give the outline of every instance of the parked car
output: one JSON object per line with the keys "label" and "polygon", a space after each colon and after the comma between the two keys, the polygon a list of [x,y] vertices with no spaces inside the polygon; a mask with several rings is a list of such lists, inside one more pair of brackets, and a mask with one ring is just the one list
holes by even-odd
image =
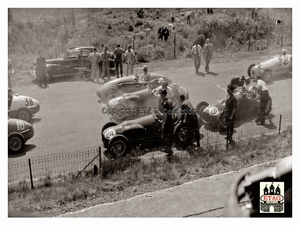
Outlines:
{"label": "parked car", "polygon": [[31,97],[21,95],[14,93],[9,87],[8,92],[8,117],[21,119],[25,121],[29,122],[36,113],[40,111],[40,106],[39,102],[35,99]]}
{"label": "parked car", "polygon": [[[292,156],[287,156],[276,163],[276,165],[255,172],[249,171],[239,174],[235,181],[233,181],[228,193],[223,213],[223,217],[292,217],[292,208],[293,204],[292,195],[293,178],[292,171]],[[273,211],[270,211],[272,207]]]}
{"label": "parked car", "polygon": [[[161,146],[162,144],[161,128],[162,122],[155,114],[151,114],[146,116],[131,120],[124,121],[119,125],[113,122],[110,122],[104,125],[102,129],[102,139],[104,147],[110,154],[117,157],[124,156],[132,150],[138,146],[140,150],[141,149],[145,149],[152,148],[156,146]],[[178,146],[185,146],[191,144],[194,140],[193,133],[191,136],[191,130],[187,124],[183,124],[176,119],[174,121],[174,143]]]}
{"label": "parked car", "polygon": [[34,135],[34,130],[33,126],[29,123],[20,119],[8,118],[8,150],[11,152],[18,152],[22,150],[27,140],[31,139]]}
{"label": "parked car", "polygon": [[269,60],[256,64],[251,64],[248,68],[247,72],[250,78],[251,78],[255,79],[257,75],[260,75],[262,79],[266,82],[270,81],[273,77],[281,75],[284,75],[292,72],[292,55],[288,54],[287,53],[288,59],[289,59],[287,64],[283,64],[281,61],[280,56],[276,56],[273,58]]}
{"label": "parked car", "polygon": [[[223,111],[225,107],[226,98],[218,100],[215,104],[210,105],[206,102],[200,102],[196,107],[196,112],[200,115],[201,119],[202,125],[207,125],[205,126],[216,128],[221,131],[227,129],[226,117]],[[236,89],[233,93],[237,100],[236,121],[252,113],[257,114],[259,111],[260,100],[260,96],[256,87],[253,87],[253,91],[251,94],[247,94],[242,90]],[[272,106],[272,100],[270,96],[265,110],[265,115],[267,115],[271,112]]]}
{"label": "parked car", "polygon": [[[107,104],[108,110],[107,110],[111,120],[117,123],[121,122],[125,120],[133,119],[144,116],[148,114],[153,112],[154,110],[158,108],[159,104],[160,94],[154,91],[158,87],[160,86],[159,79],[156,79],[151,81],[147,84],[146,88],[141,90],[129,93],[124,93],[123,95],[110,99]],[[175,110],[180,108],[181,103],[180,99],[180,95],[185,95],[187,100],[189,98],[188,93],[185,88],[174,83],[171,83],[169,86],[172,90],[174,94],[172,100],[173,107]]]}
{"label": "parked car", "polygon": [[160,78],[162,78],[170,84],[172,83],[172,81],[166,77],[160,74],[155,73],[151,73],[151,75],[149,79],[150,80],[146,82],[141,80],[137,75],[128,76],[115,79],[105,83],[98,88],[96,93],[98,97],[98,101],[100,104],[107,105],[108,101],[113,98],[121,95],[124,93],[129,93],[141,90],[147,88],[148,83],[152,81],[153,80],[157,80]]}
{"label": "parked car", "polygon": [[[68,48],[65,53],[63,58],[47,59],[46,60],[46,76],[48,80],[50,80],[55,77],[73,76],[76,75],[80,74],[80,71],[76,68],[86,68],[91,69],[91,62],[89,58],[88,57],[93,49],[96,47],[92,46],[81,46],[83,47],[78,47]],[[114,59],[112,58],[110,62],[110,70],[114,70],[115,66]]]}

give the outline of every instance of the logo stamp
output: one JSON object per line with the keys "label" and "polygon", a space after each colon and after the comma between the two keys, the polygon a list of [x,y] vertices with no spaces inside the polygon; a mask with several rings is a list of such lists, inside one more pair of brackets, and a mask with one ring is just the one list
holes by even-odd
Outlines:
{"label": "logo stamp", "polygon": [[284,213],[284,182],[260,182],[260,213]]}

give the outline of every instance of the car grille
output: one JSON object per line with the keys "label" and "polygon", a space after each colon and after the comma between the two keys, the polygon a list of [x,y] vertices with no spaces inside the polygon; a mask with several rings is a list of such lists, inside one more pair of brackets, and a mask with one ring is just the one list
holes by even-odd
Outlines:
{"label": "car grille", "polygon": [[207,124],[210,123],[211,119],[211,117],[209,113],[205,112],[202,113],[202,118],[203,122]]}

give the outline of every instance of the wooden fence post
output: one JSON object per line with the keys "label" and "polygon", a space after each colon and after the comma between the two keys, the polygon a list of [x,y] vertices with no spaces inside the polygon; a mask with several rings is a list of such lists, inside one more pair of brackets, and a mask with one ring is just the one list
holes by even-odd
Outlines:
{"label": "wooden fence post", "polygon": [[101,151],[101,147],[99,147],[99,169],[102,169],[102,160]]}
{"label": "wooden fence post", "polygon": [[33,182],[32,174],[31,163],[30,159],[28,159],[29,165],[30,175],[31,185],[31,189],[34,189]]}
{"label": "wooden fence post", "polygon": [[176,34],[174,31],[174,42],[173,40],[174,44],[174,59],[176,59]]}
{"label": "wooden fence post", "polygon": [[281,131],[281,127],[282,115],[280,115],[279,126],[279,135]]}

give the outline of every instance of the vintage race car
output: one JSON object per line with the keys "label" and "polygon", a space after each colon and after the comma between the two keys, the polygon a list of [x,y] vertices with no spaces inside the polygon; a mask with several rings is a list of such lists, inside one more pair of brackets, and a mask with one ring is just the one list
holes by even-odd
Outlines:
{"label": "vintage race car", "polygon": [[155,73],[151,73],[151,75],[149,81],[145,82],[146,81],[141,81],[138,76],[135,75],[123,77],[116,79],[110,81],[100,86],[97,90],[98,102],[101,104],[107,105],[108,101],[113,98],[121,95],[124,93],[129,93],[137,91],[144,89],[146,89],[149,82],[156,79],[161,78],[162,78],[170,84],[172,83],[171,80],[164,76],[160,74]]}
{"label": "vintage race car", "polygon": [[[227,129],[227,124],[226,117],[223,111],[225,107],[226,98],[218,100],[215,104],[210,105],[206,102],[200,102],[196,107],[196,112],[200,115],[201,119],[202,125],[206,125],[207,127],[216,128],[220,131]],[[248,94],[242,90],[236,89],[233,93],[237,100],[236,121],[243,118],[248,115],[257,115],[259,111],[260,100],[260,96],[256,87],[253,87],[252,92]],[[272,106],[272,100],[270,96],[265,111],[265,115],[267,115],[271,112]]]}
{"label": "vintage race car", "polygon": [[[81,72],[76,68],[86,68],[91,69],[91,62],[89,58],[88,57],[93,49],[96,47],[92,46],[83,46],[81,47],[68,48],[65,53],[63,58],[50,59],[46,59],[46,76],[48,80],[50,80],[55,77],[58,77],[71,76],[77,75]],[[114,71],[115,65],[113,57],[110,61],[110,70]]]}
{"label": "vintage race car", "polygon": [[287,64],[283,64],[280,58],[280,56],[276,56],[273,58],[264,62],[262,62],[258,64],[251,64],[248,68],[247,72],[250,78],[251,78],[255,79],[257,75],[260,75],[262,79],[266,82],[270,81],[273,77],[281,75],[284,75],[292,72],[292,55],[288,54],[288,59],[289,59]]}
{"label": "vintage race car", "polygon": [[[113,122],[110,122],[104,125],[102,129],[102,139],[104,147],[110,154],[117,157],[124,156],[132,150],[138,146],[139,149],[147,149],[160,146],[162,145],[161,127],[162,123],[155,114],[151,114],[134,120],[123,121],[120,125]],[[175,146],[186,146],[193,143],[194,139],[194,135],[192,134],[191,130],[187,124],[182,124],[176,117],[174,120],[174,131],[173,135]]]}
{"label": "vintage race car", "polygon": [[[159,86],[159,79],[155,79],[148,83],[146,89],[144,89],[130,93],[126,93],[120,96],[113,98],[108,101],[107,107],[107,111],[102,112],[109,114],[110,118],[113,122],[119,123],[125,120],[133,119],[147,115],[151,113],[159,107],[159,103],[160,95],[157,91],[155,92]],[[172,83],[168,86],[173,90],[173,95],[172,102],[174,110],[179,109],[181,105],[180,95],[185,95],[186,99],[189,99],[188,93],[185,88],[174,83]]]}
{"label": "vintage race car", "polygon": [[32,119],[33,115],[40,111],[40,105],[38,101],[35,99],[31,97],[21,95],[14,93],[9,89],[8,92],[9,97],[8,100],[8,117],[21,119],[28,122]]}
{"label": "vintage race car", "polygon": [[293,206],[292,189],[293,185],[292,162],[292,156],[290,155],[282,159],[273,166],[255,172],[251,171],[240,173],[237,178],[233,181],[228,193],[228,197],[223,212],[223,217],[277,217],[292,217],[293,213]]}
{"label": "vintage race car", "polygon": [[32,125],[29,123],[25,121],[17,119],[12,118],[8,118],[8,150],[11,152],[17,152],[23,149],[24,145],[25,145],[26,141],[33,137],[34,133],[34,129]]}

